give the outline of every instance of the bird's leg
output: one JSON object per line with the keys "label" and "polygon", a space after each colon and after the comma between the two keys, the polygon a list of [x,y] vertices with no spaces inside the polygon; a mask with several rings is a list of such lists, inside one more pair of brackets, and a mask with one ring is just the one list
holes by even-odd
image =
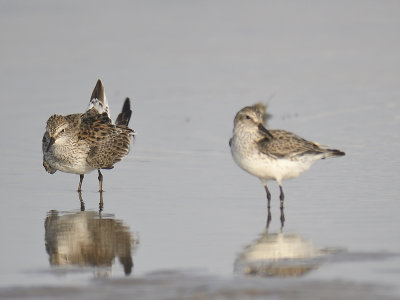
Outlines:
{"label": "bird's leg", "polygon": [[100,169],[98,169],[98,173],[99,187],[99,192],[103,192],[102,186],[103,180],[103,176],[100,171]]}
{"label": "bird's leg", "polygon": [[81,192],[81,188],[84,177],[84,174],[80,174],[80,180],[78,188],[78,192],[80,193]]}
{"label": "bird's leg", "polygon": [[85,205],[83,200],[82,197],[81,191],[78,191],[79,198],[80,202],[80,207],[81,205],[80,209],[81,211],[85,211]]}
{"label": "bird's leg", "polygon": [[283,230],[285,219],[284,208],[282,207],[280,208],[281,216],[280,214],[281,227],[281,231]]}
{"label": "bird's leg", "polygon": [[280,208],[283,209],[284,197],[283,189],[281,185],[279,185],[280,191]]}
{"label": "bird's leg", "polygon": [[268,214],[266,226],[267,231],[269,228],[270,223],[272,218],[271,217],[271,212],[269,206],[268,209]]}
{"label": "bird's leg", "polygon": [[268,210],[270,207],[271,195],[269,190],[268,189],[267,185],[265,183],[264,187],[267,195],[268,203]]}

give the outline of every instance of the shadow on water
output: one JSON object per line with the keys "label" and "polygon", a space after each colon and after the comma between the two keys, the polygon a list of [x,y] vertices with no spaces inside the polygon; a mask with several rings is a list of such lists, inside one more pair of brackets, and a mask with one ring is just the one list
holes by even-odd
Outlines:
{"label": "shadow on water", "polygon": [[283,230],[285,219],[284,209],[282,207],[280,216],[281,226],[280,231],[276,233],[269,233],[269,227],[271,220],[271,214],[269,209],[266,227],[259,237],[250,244],[244,247],[237,257],[234,263],[234,269],[235,273],[247,275],[253,275],[267,277],[290,277],[301,276],[319,268],[321,264],[320,258],[330,253],[338,252],[338,250],[331,250],[317,249],[312,242],[306,240],[299,235],[288,233],[284,233]]}
{"label": "shadow on water", "polygon": [[122,266],[126,275],[128,275],[132,272],[133,266],[132,252],[139,244],[138,239],[134,238],[129,228],[122,220],[116,220],[112,214],[105,214],[100,211],[84,211],[84,207],[83,200],[81,200],[81,211],[74,211],[60,212],[56,210],[52,210],[48,212],[44,223],[45,229],[45,243],[46,251],[49,256],[49,261],[51,266],[67,267],[89,267],[94,268],[95,276],[111,276],[111,267],[117,257]]}

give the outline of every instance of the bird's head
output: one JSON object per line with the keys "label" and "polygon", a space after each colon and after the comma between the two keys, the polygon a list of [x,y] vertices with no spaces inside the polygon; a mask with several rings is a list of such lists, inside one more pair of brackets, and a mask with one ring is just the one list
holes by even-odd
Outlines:
{"label": "bird's head", "polygon": [[234,119],[234,131],[238,131],[250,133],[255,133],[262,136],[266,134],[272,137],[269,131],[264,126],[265,122],[265,118],[266,114],[265,109],[261,109],[257,104],[252,106],[248,106],[241,109],[236,115]]}
{"label": "bird's head", "polygon": [[249,128],[255,127],[254,128],[258,127],[258,125],[263,123],[263,118],[262,114],[260,110],[253,106],[247,106],[240,110],[236,115],[234,119],[234,125],[235,127],[240,126],[245,126]]}
{"label": "bird's head", "polygon": [[68,137],[68,127],[69,125],[67,121],[64,116],[58,115],[52,115],[48,120],[46,126],[45,138],[48,140],[48,145],[46,151],[48,151],[53,144],[57,142],[62,142],[62,140]]}

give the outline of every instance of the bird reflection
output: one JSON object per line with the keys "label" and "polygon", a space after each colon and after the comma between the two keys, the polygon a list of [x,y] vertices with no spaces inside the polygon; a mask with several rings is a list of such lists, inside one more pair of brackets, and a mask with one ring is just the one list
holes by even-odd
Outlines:
{"label": "bird reflection", "polygon": [[247,275],[253,275],[269,277],[279,277],[302,276],[319,267],[320,263],[319,257],[328,254],[325,250],[318,249],[310,242],[296,234],[283,233],[283,228],[286,217],[282,208],[280,217],[281,225],[280,233],[269,233],[269,226],[271,222],[271,213],[268,211],[267,225],[260,237],[244,248],[240,254],[236,258],[234,265],[235,272]]}
{"label": "bird reflection", "polygon": [[[280,207],[280,215],[281,227],[281,231],[282,231],[284,226],[285,220],[284,207]],[[269,226],[270,224],[272,219],[271,214],[270,207],[268,207],[268,213],[266,226],[267,232],[269,228]]]}
{"label": "bird reflection", "polygon": [[96,275],[107,276],[111,274],[111,266],[117,256],[122,266],[126,275],[130,274],[133,268],[132,251],[138,244],[138,239],[134,239],[128,227],[120,220],[116,220],[113,215],[108,214],[106,215],[93,211],[82,211],[60,212],[52,209],[48,214],[45,220],[45,240],[46,252],[48,253],[50,265],[55,266],[78,266],[83,267],[88,266],[95,267]]}
{"label": "bird reflection", "polygon": [[[104,207],[103,197],[103,193],[101,190],[99,193],[99,212],[102,212]],[[81,191],[78,191],[78,195],[80,203],[80,209],[81,211],[85,211],[85,204],[82,197]]]}

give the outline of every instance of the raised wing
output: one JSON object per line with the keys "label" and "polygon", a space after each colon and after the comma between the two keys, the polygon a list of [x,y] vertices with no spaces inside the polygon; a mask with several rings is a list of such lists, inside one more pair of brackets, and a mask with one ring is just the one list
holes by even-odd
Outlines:
{"label": "raised wing", "polygon": [[95,109],[99,114],[106,113],[109,118],[110,118],[109,108],[105,93],[104,87],[101,80],[99,78],[94,89],[92,93],[88,108],[88,110]]}

